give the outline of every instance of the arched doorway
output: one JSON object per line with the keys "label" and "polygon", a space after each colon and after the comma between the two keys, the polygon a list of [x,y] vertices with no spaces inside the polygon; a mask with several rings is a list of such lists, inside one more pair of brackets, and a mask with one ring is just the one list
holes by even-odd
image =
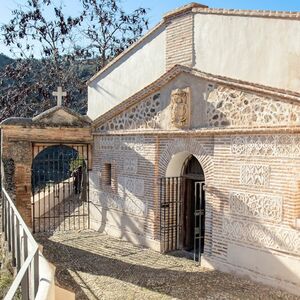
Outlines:
{"label": "arched doorway", "polygon": [[204,249],[205,221],[205,191],[204,193],[205,178],[203,169],[197,158],[193,155],[187,152],[181,152],[174,155],[168,165],[166,172],[166,176],[162,178],[160,184],[161,230],[162,252],[168,252],[178,250],[183,250],[190,256],[199,261]]}
{"label": "arched doorway", "polygon": [[83,229],[88,227],[89,211],[88,202],[88,152],[87,145],[74,145],[70,146],[66,145],[44,145],[40,146],[35,146],[34,151],[35,155],[32,162],[32,176],[31,180],[32,184],[32,201],[33,232],[46,232],[58,230],[66,231],[64,230]]}
{"label": "arched doorway", "polygon": [[205,179],[203,170],[199,162],[195,156],[191,155],[186,160],[183,165],[182,176],[184,178],[183,205],[182,241],[182,248],[185,250],[194,254],[195,258],[199,257],[199,253],[203,253],[204,247],[205,219],[205,196],[204,187]]}

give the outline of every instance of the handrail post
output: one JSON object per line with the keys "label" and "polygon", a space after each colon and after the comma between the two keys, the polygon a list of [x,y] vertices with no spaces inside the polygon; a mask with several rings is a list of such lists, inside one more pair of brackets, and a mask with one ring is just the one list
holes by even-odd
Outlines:
{"label": "handrail post", "polygon": [[12,248],[11,246],[12,250],[12,266],[15,267],[16,265],[15,248],[16,239],[15,238],[15,215],[13,209],[11,209],[11,240]]}
{"label": "handrail post", "polygon": [[7,241],[7,206],[8,200],[4,194],[3,198],[4,202],[3,205],[4,203],[4,231],[5,241]]}
{"label": "handrail post", "polygon": [[2,198],[2,209],[1,207],[2,211],[2,216],[1,214],[2,218],[1,217],[2,221],[2,233],[6,232],[5,231],[5,224],[4,219],[5,215],[4,211],[5,203],[6,199],[5,201],[5,196],[3,192],[1,192]]}
{"label": "handrail post", "polygon": [[37,248],[34,258],[33,262],[34,266],[33,268],[34,280],[34,289],[33,287],[34,295],[34,299],[38,291],[39,281],[39,249]]}
{"label": "handrail post", "polygon": [[19,271],[21,267],[21,256],[20,239],[20,225],[19,220],[20,219],[16,218],[16,261],[17,271]]}
{"label": "handrail post", "polygon": [[7,213],[7,221],[8,233],[7,237],[8,235],[8,249],[10,253],[11,251],[11,217],[10,219],[11,211],[11,206],[8,202]]}
{"label": "handrail post", "polygon": [[21,289],[22,300],[34,300],[38,294],[40,285],[40,275],[39,262],[41,253],[40,253],[39,248],[31,232],[25,223],[20,214],[13,201],[10,197],[4,187],[2,190],[2,222],[3,226],[2,231],[3,232],[7,242],[8,248],[12,255],[12,260],[13,266],[15,266],[17,270],[16,276],[9,290],[4,298],[6,300],[13,300],[17,292]]}
{"label": "handrail post", "polygon": [[[27,269],[21,282],[22,299],[27,300],[29,300],[29,284],[28,275],[28,271]],[[23,228],[23,251],[24,263],[28,255],[28,245],[27,236],[24,230]]]}

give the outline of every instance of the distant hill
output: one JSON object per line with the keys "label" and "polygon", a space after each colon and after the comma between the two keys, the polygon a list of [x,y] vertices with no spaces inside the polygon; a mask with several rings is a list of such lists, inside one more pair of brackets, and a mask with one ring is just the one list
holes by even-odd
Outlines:
{"label": "distant hill", "polygon": [[13,59],[12,59],[5,55],[1,53],[0,54],[0,69],[9,64],[13,62]]}

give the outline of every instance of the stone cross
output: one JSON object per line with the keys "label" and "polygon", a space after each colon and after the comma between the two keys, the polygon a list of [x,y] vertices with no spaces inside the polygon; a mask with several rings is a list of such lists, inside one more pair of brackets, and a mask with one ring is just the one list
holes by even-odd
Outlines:
{"label": "stone cross", "polygon": [[57,97],[57,106],[62,106],[62,97],[63,97],[67,96],[67,93],[65,92],[63,92],[62,88],[60,85],[57,89],[57,92],[53,92],[52,95],[56,97]]}

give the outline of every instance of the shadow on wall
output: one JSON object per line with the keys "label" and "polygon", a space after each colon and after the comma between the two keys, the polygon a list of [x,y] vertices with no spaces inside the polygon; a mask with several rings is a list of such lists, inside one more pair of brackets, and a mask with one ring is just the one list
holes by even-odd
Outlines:
{"label": "shadow on wall", "polygon": [[[224,235],[223,228],[223,223],[225,214],[229,219],[233,216],[228,214],[228,208],[229,193],[225,194],[216,187],[212,185],[209,192],[212,196],[219,201],[219,205],[214,205],[206,200],[206,211],[211,212],[212,218],[222,218],[220,228],[211,228],[212,224],[208,224],[213,238],[214,232],[224,238],[213,241],[212,246],[218,244],[226,248],[229,244],[238,247],[229,249],[237,251],[239,249],[242,251],[247,249],[252,256],[246,257],[241,256],[235,258],[232,253],[228,253],[221,257],[214,256],[215,259],[228,263],[228,259],[231,259],[230,264],[244,269],[249,271],[249,265],[241,265],[242,259],[253,262],[252,272],[256,272],[273,279],[284,280],[298,284],[300,280],[299,272],[295,271],[292,261],[281,259],[286,254],[294,257],[294,261],[299,260],[299,255],[293,253],[286,248],[286,241],[272,231],[270,226],[258,218],[255,221],[251,220],[251,224],[258,225],[252,232],[246,233],[242,230],[250,228],[240,228],[238,222],[232,224],[229,235]],[[152,224],[153,216],[159,217],[159,201],[158,197],[154,198],[154,205],[150,209],[149,204],[153,197],[150,196],[152,185],[154,191],[157,190],[156,180],[152,180],[151,172],[154,172],[154,166],[152,162],[143,156],[131,145],[130,152],[138,159],[139,165],[143,165],[144,175],[139,177],[144,179],[145,183],[151,181],[151,184],[145,184],[145,191],[149,185],[149,190],[144,197],[133,194],[137,198],[142,198],[147,208],[146,213],[143,217],[137,216],[137,219],[141,219],[141,223],[134,222],[132,216],[126,214],[123,209],[108,207],[111,211],[119,211],[128,218],[111,216],[114,226],[120,228],[127,228],[122,232],[122,236],[130,240],[129,232],[138,233],[145,236],[146,228],[151,228],[149,236],[157,238],[154,231],[155,224]],[[102,161],[105,162],[106,156],[113,160],[121,151],[124,156],[123,159],[126,159],[126,151],[122,151],[121,147],[128,148],[126,143],[116,146],[113,141],[110,148],[102,149]],[[108,206],[105,198],[99,198],[96,208],[102,216],[100,231],[104,232],[108,221],[108,216],[109,210],[102,208]],[[231,236],[239,234],[243,237],[233,239]],[[123,165],[118,166],[120,175],[123,171]],[[100,189],[99,185],[95,184],[94,190]],[[138,177],[135,173],[127,176]],[[120,196],[117,201],[125,201]],[[270,247],[271,244],[279,246],[274,248]],[[255,255],[259,256],[255,263]],[[213,159],[213,153],[208,155]],[[240,219],[245,219],[240,214]],[[234,216],[231,220],[237,220]],[[251,211],[251,207],[246,208]],[[283,256],[280,252],[285,252]],[[212,253],[214,252],[214,248],[212,248]],[[263,239],[260,234],[264,235]],[[121,187],[126,189],[126,186]],[[155,222],[158,222],[158,217]],[[122,140],[118,137],[119,141]]]}
{"label": "shadow on wall", "polygon": [[[106,232],[106,225],[122,229],[119,237],[131,240],[130,233],[136,234],[143,238],[148,234],[149,238],[154,235],[153,230],[153,222],[154,210],[159,211],[157,200],[153,200],[152,189],[156,189],[155,183],[155,179],[152,174],[154,173],[154,164],[149,160],[141,155],[132,142],[125,143],[118,137],[114,141],[111,149],[105,151],[98,149],[101,153],[101,161],[100,165],[102,166],[108,161],[115,161],[117,172],[116,180],[118,187],[115,193],[103,190],[100,184],[101,169],[94,169],[90,177],[90,186],[91,208],[95,212],[94,216],[99,216],[98,220],[94,218],[94,221],[99,221],[99,232]],[[138,169],[142,169],[146,172],[143,174],[138,174]],[[129,164],[128,169],[124,164]],[[137,147],[143,147],[140,143]],[[120,152],[123,154],[120,159]]]}
{"label": "shadow on wall", "polygon": [[[294,245],[300,244],[300,232],[297,239],[297,230],[292,231],[295,233],[294,239],[288,237],[286,232],[281,236],[271,229],[279,228],[281,224],[274,224],[265,222],[261,219],[253,217],[247,223],[247,217],[232,212],[228,215],[228,209],[224,207],[230,205],[223,200],[228,198],[230,193],[224,193],[215,187],[211,187],[209,191],[213,197],[219,199],[220,206],[217,211],[215,207],[213,212],[214,218],[222,217],[222,227],[219,229],[222,237],[218,242],[220,243],[219,248],[223,245],[227,247],[227,255],[224,257],[226,262],[234,266],[242,268],[246,271],[253,271],[251,278],[257,281],[259,280],[255,274],[277,280],[281,283],[280,287],[285,289],[285,282],[300,294],[299,286],[300,284],[300,260],[299,249]],[[256,209],[245,203],[239,203],[239,209],[250,212],[252,212]],[[214,265],[213,261],[209,262]],[[245,222],[245,226],[241,225]]]}
{"label": "shadow on wall", "polygon": [[[145,230],[148,237],[151,238],[159,239],[159,234],[157,231],[157,222],[159,222],[159,201],[158,197],[159,193],[158,186],[159,178],[153,178],[155,166],[151,161],[144,157],[136,148],[133,141],[125,142],[118,136],[111,136],[111,142],[107,147],[95,150],[101,153],[100,162],[101,167],[107,161],[116,161],[118,189],[118,193],[110,193],[103,191],[99,183],[101,170],[94,167],[93,171],[94,177],[90,175],[90,196],[92,201],[91,206],[96,215],[100,216],[101,221],[99,231],[104,232],[108,219],[108,210],[122,213],[124,217],[120,217],[110,215],[115,227],[124,228],[121,237],[126,237],[126,231],[141,235],[145,235]],[[131,179],[143,181],[144,196],[139,193],[140,189],[136,189],[128,186],[129,179],[125,182],[119,179],[125,177]],[[124,171],[124,161],[135,161],[139,169],[139,174],[137,174],[137,166],[135,171],[131,172]],[[140,115],[133,114],[133,118],[130,127],[132,129],[136,129],[142,127],[141,120],[142,120]],[[134,217],[140,221],[132,222],[129,217]],[[154,224],[150,222],[155,217]],[[152,195],[154,190],[157,195]],[[159,125],[156,129],[162,129]],[[105,144],[106,141],[99,142]],[[140,171],[143,170],[143,175]],[[121,153],[122,159],[120,157]]]}

